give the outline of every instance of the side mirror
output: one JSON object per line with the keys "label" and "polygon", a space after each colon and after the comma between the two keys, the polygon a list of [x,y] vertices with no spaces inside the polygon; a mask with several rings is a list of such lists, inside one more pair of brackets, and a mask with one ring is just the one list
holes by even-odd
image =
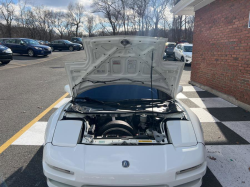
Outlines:
{"label": "side mirror", "polygon": [[183,91],[183,87],[179,85],[177,92],[177,94],[181,93]]}
{"label": "side mirror", "polygon": [[69,93],[69,94],[72,98],[72,95],[71,90],[69,85],[65,85],[64,89],[65,91],[65,92]]}

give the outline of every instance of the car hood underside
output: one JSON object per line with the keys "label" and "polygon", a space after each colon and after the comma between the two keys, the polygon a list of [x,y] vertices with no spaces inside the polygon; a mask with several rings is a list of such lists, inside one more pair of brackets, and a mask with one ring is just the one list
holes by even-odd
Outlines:
{"label": "car hood underside", "polygon": [[153,87],[162,91],[163,91],[173,98],[175,98],[180,79],[184,65],[184,63],[176,62],[164,62],[162,58],[164,53],[166,39],[162,38],[121,36],[111,37],[97,37],[89,38],[84,40],[84,45],[87,57],[87,60],[82,62],[66,63],[65,67],[69,78],[70,86],[73,96],[73,98],[84,91],[97,87],[105,85],[124,84],[130,84],[150,86],[151,82],[151,66],[152,68],[152,81]]}

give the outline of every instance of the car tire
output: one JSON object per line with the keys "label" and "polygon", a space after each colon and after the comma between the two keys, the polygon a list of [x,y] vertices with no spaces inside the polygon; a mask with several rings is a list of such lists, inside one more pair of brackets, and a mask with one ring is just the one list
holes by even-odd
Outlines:
{"label": "car tire", "polygon": [[71,45],[69,48],[70,51],[74,51],[74,49]]}
{"label": "car tire", "polygon": [[11,61],[0,61],[3,62],[1,63],[5,65],[9,63]]}
{"label": "car tire", "polygon": [[181,60],[181,62],[184,62],[184,57],[182,55]]}
{"label": "car tire", "polygon": [[33,57],[35,56],[35,54],[33,50],[31,49],[29,49],[28,52],[28,56]]}
{"label": "car tire", "polygon": [[51,47],[51,51],[53,52],[54,51],[54,47]]}
{"label": "car tire", "polygon": [[47,54],[43,56],[45,56],[45,57],[49,55]]}
{"label": "car tire", "polygon": [[116,120],[112,121],[106,124],[99,129],[97,135],[100,136],[104,135],[104,136],[113,130],[114,131],[118,131],[122,132],[126,134],[127,132],[127,135],[135,136],[136,134],[134,130],[127,122],[119,120]]}
{"label": "car tire", "polygon": [[175,62],[177,60],[175,56],[175,53],[173,53],[173,58]]}

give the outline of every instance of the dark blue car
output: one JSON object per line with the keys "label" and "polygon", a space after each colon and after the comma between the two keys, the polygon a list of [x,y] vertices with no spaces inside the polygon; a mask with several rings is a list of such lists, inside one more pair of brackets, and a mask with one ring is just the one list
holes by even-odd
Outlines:
{"label": "dark blue car", "polygon": [[0,39],[0,43],[10,48],[13,52],[14,53],[24,54],[28,54],[31,57],[40,55],[45,56],[51,54],[51,49],[49,46],[41,45],[35,40],[24,38],[6,38],[4,39]]}
{"label": "dark blue car", "polygon": [[11,49],[5,46],[1,45],[0,46],[0,60],[2,63],[3,64],[8,64],[12,59],[13,61],[12,51]]}

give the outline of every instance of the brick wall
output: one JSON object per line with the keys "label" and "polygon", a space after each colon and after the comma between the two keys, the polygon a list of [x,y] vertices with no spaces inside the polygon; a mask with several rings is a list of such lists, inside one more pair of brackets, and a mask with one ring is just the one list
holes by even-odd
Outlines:
{"label": "brick wall", "polygon": [[191,80],[209,87],[231,96],[242,102],[250,105],[250,28],[248,28],[250,5],[250,0],[216,0],[216,1],[202,8],[197,11],[195,17],[193,49],[193,56]]}

